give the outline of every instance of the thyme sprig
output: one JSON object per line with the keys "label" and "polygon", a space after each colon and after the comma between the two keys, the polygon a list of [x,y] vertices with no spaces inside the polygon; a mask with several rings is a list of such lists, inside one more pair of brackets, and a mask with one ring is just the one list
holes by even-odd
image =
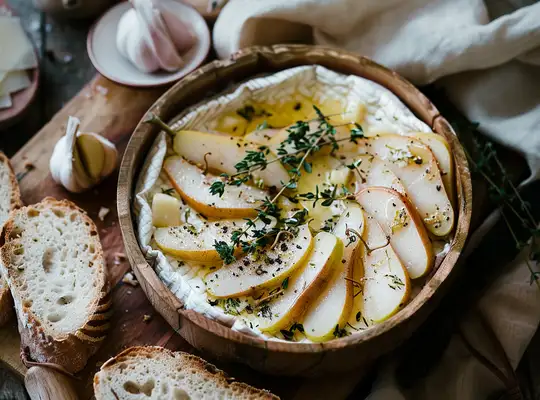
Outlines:
{"label": "thyme sprig", "polygon": [[[527,202],[521,196],[520,192],[513,183],[499,158],[492,142],[473,137],[473,141],[476,157],[472,157],[465,149],[465,153],[474,171],[480,174],[488,184],[490,197],[494,202],[500,206],[500,213],[508,228],[519,252],[528,247],[528,253],[525,258],[525,262],[530,273],[530,284],[536,284],[540,290],[540,273],[538,269],[540,264],[540,230]],[[519,240],[515,229],[510,222],[506,212],[512,213],[529,235],[529,240],[524,242]],[[478,129],[478,124],[472,124],[474,130]],[[537,267],[533,269],[533,263]]]}
{"label": "thyme sprig", "polygon": [[334,185],[333,188],[326,188],[321,191],[316,184],[315,193],[310,192],[296,195],[292,198],[295,200],[313,200],[312,208],[316,208],[317,202],[321,201],[321,205],[327,207],[331,206],[335,201],[342,200],[353,199],[354,196],[345,185],[341,185],[341,193],[338,193],[338,189],[339,185]]}
{"label": "thyme sprig", "polygon": [[[303,173],[312,173],[311,163],[307,161],[309,156],[318,151],[323,146],[332,146],[332,152],[339,148],[338,141],[335,137],[336,129],[315,105],[313,106],[317,116],[318,126],[314,130],[307,121],[299,121],[287,129],[288,136],[277,148],[278,157],[272,160],[265,158],[271,152],[267,146],[260,146],[257,151],[247,151],[245,157],[235,165],[237,173],[233,175],[221,174],[222,180],[216,180],[209,189],[211,194],[223,195],[226,183],[230,185],[240,185],[251,179],[254,171],[265,169],[269,163],[280,161],[283,165],[291,167],[289,171],[290,177],[289,182],[282,182],[282,188],[271,198],[266,198],[254,219],[248,219],[245,228],[232,232],[230,244],[223,241],[215,241],[214,247],[226,264],[235,262],[234,249],[240,246],[245,253],[252,253],[268,243],[267,237],[277,234],[281,230],[290,230],[298,227],[300,223],[298,217],[288,223],[284,220],[280,227],[268,230],[266,226],[272,221],[267,217],[272,216],[280,219],[281,208],[275,203],[288,190],[296,190],[298,182]],[[331,193],[324,192],[327,197],[322,201],[329,205],[334,201]],[[265,226],[252,233],[258,221],[262,221]],[[249,240],[249,233],[254,236],[256,240]],[[303,212],[301,220],[305,220],[307,214]],[[341,140],[353,140],[352,136]],[[354,140],[359,136],[356,132]],[[291,146],[294,151],[288,151]]]}

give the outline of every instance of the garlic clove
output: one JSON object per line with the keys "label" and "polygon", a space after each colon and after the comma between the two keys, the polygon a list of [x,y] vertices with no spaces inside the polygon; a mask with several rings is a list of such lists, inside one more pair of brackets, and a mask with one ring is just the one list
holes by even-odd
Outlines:
{"label": "garlic clove", "polygon": [[99,140],[92,135],[86,134],[78,134],[76,141],[77,149],[85,169],[93,180],[97,180],[101,177],[101,173],[105,162],[105,155],[103,146]]}
{"label": "garlic clove", "polygon": [[161,15],[169,32],[177,51],[182,55],[192,48],[195,43],[195,38],[187,26],[181,21],[179,21],[178,17],[170,7],[168,2],[164,2],[160,1],[159,6],[161,11]]}
{"label": "garlic clove", "polygon": [[80,121],[76,118],[70,116],[66,129],[66,135],[61,138],[54,147],[49,166],[53,180],[63,185],[68,190],[72,192],[79,192],[84,191],[90,185],[91,178],[85,172],[78,152],[76,148],[76,135],[80,125]]}
{"label": "garlic clove", "polygon": [[114,144],[103,136],[93,133],[80,133],[79,137],[85,136],[86,137],[90,136],[91,137],[100,143],[103,151],[103,157],[104,155],[103,163],[99,177],[104,178],[111,174],[116,168],[118,156],[117,150]]}
{"label": "garlic clove", "polygon": [[94,133],[78,133],[80,122],[77,118],[70,117],[67,124],[66,133],[56,144],[50,160],[50,169],[53,179],[71,192],[81,192],[90,188],[98,183],[104,178],[113,172],[116,167],[118,154],[114,144],[101,136]]}
{"label": "garlic clove", "polygon": [[141,29],[147,28],[146,44],[150,47],[160,66],[167,71],[174,71],[179,69],[182,65],[183,61],[176,48],[163,19],[160,10],[155,7],[152,1],[144,0],[131,0],[135,10],[138,11],[139,21],[143,22]]}
{"label": "garlic clove", "polygon": [[173,0],[130,0],[133,8],[127,11],[120,19],[117,30],[116,43],[119,52],[141,71],[149,73],[161,69],[172,72],[181,68],[184,62],[181,55],[190,49],[195,44],[195,38],[188,27],[178,16],[170,5]]}
{"label": "garlic clove", "polygon": [[132,62],[137,68],[143,72],[150,73],[159,69],[160,67],[158,62],[153,55],[151,49],[146,44],[137,44],[137,38],[143,37],[144,33],[141,30],[141,23],[139,20],[137,13],[134,9],[130,9],[120,19],[117,30],[117,47],[120,53],[123,56]]}

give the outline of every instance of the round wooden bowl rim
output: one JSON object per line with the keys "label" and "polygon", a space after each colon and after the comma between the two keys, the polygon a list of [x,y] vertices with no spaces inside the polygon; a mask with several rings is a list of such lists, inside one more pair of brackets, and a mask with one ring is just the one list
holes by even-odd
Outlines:
{"label": "round wooden bowl rim", "polygon": [[[450,125],[426,97],[409,82],[394,72],[364,57],[346,51],[311,45],[276,45],[272,46],[258,46],[245,49],[235,54],[228,60],[216,60],[192,72],[165,93],[148,111],[159,115],[159,110],[170,94],[204,74],[210,74],[239,62],[255,54],[263,54],[270,57],[289,52],[292,58],[296,54],[304,54],[315,51],[322,52],[327,56],[354,60],[379,69],[390,78],[400,80],[399,84],[404,86],[430,106],[429,113],[432,119],[429,125],[433,129],[436,125],[452,135],[443,135],[449,140],[454,157],[457,195],[456,208],[458,217],[455,224],[455,230],[450,250],[434,274],[430,275],[419,293],[401,310],[389,319],[366,330],[349,336],[321,343],[302,343],[267,340],[238,332],[220,323],[192,310],[186,310],[178,298],[168,289],[145,259],[136,239],[131,211],[132,192],[119,185],[117,200],[120,225],[126,247],[132,266],[146,281],[143,288],[150,299],[156,295],[176,309],[178,313],[201,328],[226,339],[242,344],[264,348],[273,352],[296,353],[317,353],[356,345],[366,342],[375,337],[396,329],[422,308],[447,278],[455,265],[463,248],[470,224],[472,199],[470,175],[466,158],[463,149]],[[146,131],[153,129],[141,121],[135,130],[126,150],[120,169],[119,182],[128,182],[129,177],[137,174],[131,170],[130,165],[136,145],[134,138],[143,137]],[[145,284],[149,284],[156,293],[148,295]],[[463,240],[456,240],[459,235]]]}

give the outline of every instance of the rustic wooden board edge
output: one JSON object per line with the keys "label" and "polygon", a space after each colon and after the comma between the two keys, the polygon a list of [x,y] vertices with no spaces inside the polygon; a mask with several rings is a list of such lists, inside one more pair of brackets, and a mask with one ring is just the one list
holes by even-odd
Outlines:
{"label": "rustic wooden board edge", "polygon": [[[144,156],[157,132],[153,127],[140,123],[134,133],[121,166],[118,188],[118,213],[129,260],[139,280],[145,282],[143,288],[154,306],[176,330],[180,332],[194,347],[208,351],[218,356],[245,362],[256,369],[271,373],[305,375],[323,372],[331,366],[333,371],[357,367],[394,348],[409,336],[435,307],[448,284],[445,282],[457,262],[467,238],[472,209],[472,186],[466,157],[454,132],[432,103],[411,84],[395,73],[366,58],[344,51],[315,46],[299,45],[278,45],[267,47],[256,47],[240,51],[229,60],[215,61],[193,72],[168,91],[149,110],[167,121],[187,107],[201,100],[209,93],[223,88],[227,83],[248,78],[255,73],[308,64],[319,64],[338,71],[360,75],[384,85],[404,101],[413,112],[449,141],[455,158],[457,195],[459,207],[455,234],[449,253],[437,270],[430,277],[418,295],[402,310],[392,318],[363,333],[320,344],[273,342],[251,337],[234,331],[193,311],[183,310],[178,300],[171,301],[171,293],[144,259],[137,242],[132,221],[131,204],[134,182]],[[295,365],[291,367],[289,357],[295,353]]]}

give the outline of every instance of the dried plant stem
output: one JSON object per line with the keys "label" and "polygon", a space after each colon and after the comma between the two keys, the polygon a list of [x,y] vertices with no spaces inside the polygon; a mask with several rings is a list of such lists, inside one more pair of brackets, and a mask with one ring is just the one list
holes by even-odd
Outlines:
{"label": "dried plant stem", "polygon": [[[501,214],[514,240],[519,247],[520,243],[515,232],[512,227],[508,219],[503,210],[501,210]],[[527,254],[525,258],[526,265],[530,272],[532,277],[536,276],[535,275],[535,272],[530,264],[529,255]],[[540,283],[538,279],[533,279],[539,289],[540,289]],[[534,237],[531,239],[534,240]]]}

